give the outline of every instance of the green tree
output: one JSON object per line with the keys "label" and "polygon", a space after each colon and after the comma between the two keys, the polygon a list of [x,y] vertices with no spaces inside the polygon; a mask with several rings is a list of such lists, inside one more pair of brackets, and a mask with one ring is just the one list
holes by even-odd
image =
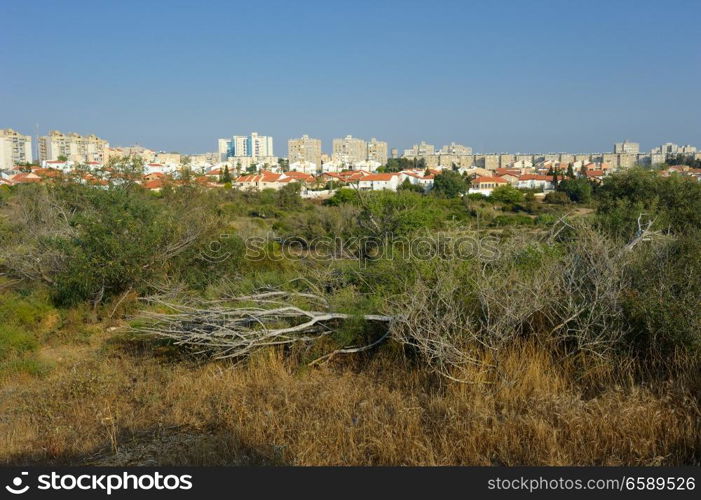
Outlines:
{"label": "green tree", "polygon": [[491,201],[502,203],[512,204],[522,202],[524,199],[524,194],[520,190],[508,184],[497,187],[493,189],[489,197]]}
{"label": "green tree", "polygon": [[432,192],[436,195],[448,198],[454,198],[464,193],[468,190],[469,186],[464,178],[458,173],[454,171],[445,171],[435,176]]}
{"label": "green tree", "polygon": [[592,196],[592,184],[585,178],[581,178],[577,179],[566,179],[560,182],[556,190],[567,194],[571,201],[579,203],[590,203]]}
{"label": "green tree", "polygon": [[287,210],[299,208],[302,204],[302,200],[300,194],[302,185],[298,182],[290,182],[285,185],[277,192],[276,201],[279,207]]}
{"label": "green tree", "polygon": [[567,176],[569,179],[573,179],[576,177],[574,172],[573,165],[570,163],[567,168]]}
{"label": "green tree", "polygon": [[411,183],[411,181],[407,178],[399,185],[397,189],[400,191],[411,191],[419,193],[423,193],[424,192],[424,188],[420,185]]}
{"label": "green tree", "polygon": [[225,165],[222,174],[221,174],[219,182],[223,184],[230,184],[232,181],[232,177],[229,170],[228,165]]}

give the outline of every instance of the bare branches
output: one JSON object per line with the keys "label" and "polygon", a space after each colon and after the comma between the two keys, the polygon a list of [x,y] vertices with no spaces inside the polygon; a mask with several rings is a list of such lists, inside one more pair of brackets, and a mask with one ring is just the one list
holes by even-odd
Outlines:
{"label": "bare branches", "polygon": [[[337,321],[349,319],[352,315],[324,310],[318,310],[296,305],[295,301],[316,303],[317,307],[326,303],[324,298],[310,293],[300,293],[269,290],[245,296],[232,297],[226,300],[212,301],[199,301],[184,304],[172,303],[154,297],[153,302],[172,311],[167,313],[149,311],[142,314],[141,319],[145,320],[145,325],[133,327],[132,331],[173,339],[176,344],[195,347],[218,358],[239,358],[248,356],[260,348],[314,341],[333,332],[332,324]],[[362,317],[367,321],[391,323],[391,316],[367,314]],[[371,348],[380,342],[373,342],[370,346],[348,347],[330,354],[357,352]]]}
{"label": "bare branches", "polygon": [[624,247],[624,251],[630,252],[639,242],[651,241],[663,234],[659,231],[650,231],[656,219],[649,219],[646,224],[642,224],[642,217],[646,214],[641,213],[637,219],[637,224],[638,228],[635,237]]}
{"label": "bare branches", "polygon": [[68,222],[71,215],[65,203],[61,203],[49,189],[42,187],[37,189],[24,191],[10,205],[9,220],[21,229],[10,236],[0,247],[0,261],[16,276],[53,285],[52,276],[64,268],[67,256],[60,246],[61,241],[76,236],[75,228]]}

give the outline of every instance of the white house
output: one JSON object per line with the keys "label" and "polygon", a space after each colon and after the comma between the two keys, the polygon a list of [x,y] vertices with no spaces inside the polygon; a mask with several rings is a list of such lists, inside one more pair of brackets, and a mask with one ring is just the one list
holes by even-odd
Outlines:
{"label": "white house", "polygon": [[402,180],[402,175],[398,173],[382,173],[370,174],[358,179],[357,183],[359,190],[369,190],[373,191],[388,190],[396,191]]}
{"label": "white house", "polygon": [[496,187],[509,185],[508,182],[500,177],[488,176],[482,176],[474,178],[471,184],[473,186],[468,191],[469,194],[478,193],[486,196],[490,196],[492,192]]}
{"label": "white house", "polygon": [[64,173],[72,171],[75,163],[72,161],[50,160],[44,160],[41,164],[43,168],[49,168],[61,170]]}
{"label": "white house", "polygon": [[415,185],[419,185],[423,187],[425,192],[426,191],[430,190],[433,186],[434,179],[435,175],[433,174],[426,176],[424,171],[408,170],[400,172],[401,179],[400,184],[408,179],[411,184]]}
{"label": "white house", "polygon": [[365,170],[370,172],[374,172],[383,165],[381,163],[373,160],[365,160],[353,163],[353,168],[357,170]]}
{"label": "white house", "polygon": [[518,181],[516,185],[517,188],[534,189],[542,189],[545,191],[553,189],[552,178],[546,175],[530,174],[526,174],[518,177]]}
{"label": "white house", "polygon": [[178,165],[173,164],[153,163],[148,163],[144,165],[144,174],[147,175],[154,173],[173,174],[177,169]]}
{"label": "white house", "polygon": [[294,162],[289,165],[289,170],[292,171],[300,172],[311,175],[315,175],[318,170],[316,163],[308,161],[300,161],[298,162]]}
{"label": "white house", "polygon": [[322,173],[338,173],[344,170],[343,163],[339,161],[334,160],[325,162],[322,163]]}

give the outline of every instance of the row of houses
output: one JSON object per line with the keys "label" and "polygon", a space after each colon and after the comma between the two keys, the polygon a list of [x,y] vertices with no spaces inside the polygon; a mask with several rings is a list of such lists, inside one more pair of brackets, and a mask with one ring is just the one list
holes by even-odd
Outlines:
{"label": "row of houses", "polygon": [[[412,169],[391,173],[378,173],[365,170],[349,170],[338,172],[327,172],[315,176],[308,173],[296,171],[276,172],[267,170],[231,178],[231,187],[246,191],[278,190],[291,183],[299,183],[302,187],[301,192],[303,197],[316,198],[331,195],[337,187],[350,186],[363,191],[396,191],[404,182],[419,187],[425,192],[432,189],[435,177],[442,172],[438,169]],[[514,168],[499,168],[493,171],[479,168],[457,169],[470,183],[469,193],[479,193],[488,197],[497,187],[509,185],[519,189],[530,189],[547,192],[555,188],[554,181],[564,179],[566,174],[561,167],[549,165],[548,169]],[[84,184],[106,186],[110,182],[118,181],[120,175],[109,168],[71,170],[68,162],[47,162],[45,167],[34,167],[29,171],[12,170],[0,171],[0,185],[12,185],[55,180],[61,178],[70,178]],[[219,168],[213,168],[201,175],[185,177],[182,171],[161,168],[163,164],[148,164],[137,181],[147,189],[158,192],[167,185],[181,185],[193,182],[205,187],[220,188],[224,186],[222,182],[225,171]],[[582,166],[576,175],[599,183],[614,170],[604,164],[589,163]],[[687,166],[677,165],[658,172],[663,176],[676,174],[691,177],[701,182],[701,169],[694,169]]]}

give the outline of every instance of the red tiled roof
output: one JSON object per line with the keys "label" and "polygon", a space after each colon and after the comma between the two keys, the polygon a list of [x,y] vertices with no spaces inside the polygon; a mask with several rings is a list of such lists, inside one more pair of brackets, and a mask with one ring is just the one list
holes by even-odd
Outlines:
{"label": "red tiled roof", "polygon": [[360,179],[362,181],[371,181],[375,182],[380,181],[384,181],[384,182],[392,180],[396,176],[399,174],[395,173],[379,173],[377,174],[370,174]]}
{"label": "red tiled roof", "polygon": [[306,181],[308,182],[312,182],[316,179],[312,175],[302,172],[292,171],[290,171],[285,173],[286,176],[298,180]]}
{"label": "red tiled roof", "polygon": [[551,176],[534,174],[525,174],[520,176],[519,175],[519,180],[524,180],[522,181],[531,180],[538,180],[549,181],[553,178]]}
{"label": "red tiled roof", "polygon": [[143,187],[150,190],[162,188],[164,184],[163,180],[159,179],[154,179],[143,184]]}
{"label": "red tiled roof", "polygon": [[487,183],[501,183],[505,184],[508,183],[506,180],[500,177],[482,176],[474,179],[473,182],[474,184]]}
{"label": "red tiled roof", "polygon": [[41,182],[41,178],[33,173],[20,173],[12,176],[10,180],[14,183],[34,183]]}

